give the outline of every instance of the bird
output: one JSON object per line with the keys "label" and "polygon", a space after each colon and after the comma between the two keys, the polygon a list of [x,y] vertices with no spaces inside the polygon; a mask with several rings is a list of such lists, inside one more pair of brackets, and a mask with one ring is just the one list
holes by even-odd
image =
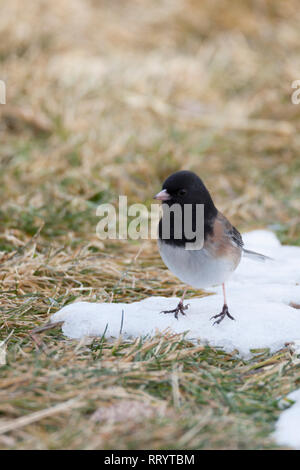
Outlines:
{"label": "bird", "polygon": [[[161,313],[173,313],[177,320],[179,313],[185,315],[189,305],[184,305],[184,298],[189,285],[195,288],[200,289],[222,284],[224,303],[221,312],[212,316],[211,320],[215,320],[213,324],[220,324],[227,317],[232,320],[236,319],[230,314],[227,302],[225,287],[225,283],[238,266],[241,260],[242,255],[258,261],[265,261],[270,258],[262,254],[245,249],[241,234],[216,207],[208,190],[203,182],[194,172],[183,170],[171,174],[164,182],[161,191],[155,195],[154,199],[162,201],[162,216],[159,222],[158,231],[158,247],[162,260],[169,270],[178,278],[187,285],[176,308]],[[204,207],[204,213],[202,219],[202,232],[203,236],[200,244],[190,249],[190,243],[195,243],[199,229],[197,206]],[[189,233],[189,237],[186,236],[186,221],[190,222]],[[176,211],[171,208],[180,208],[181,217],[177,218]],[[195,235],[192,239],[190,234]]]}

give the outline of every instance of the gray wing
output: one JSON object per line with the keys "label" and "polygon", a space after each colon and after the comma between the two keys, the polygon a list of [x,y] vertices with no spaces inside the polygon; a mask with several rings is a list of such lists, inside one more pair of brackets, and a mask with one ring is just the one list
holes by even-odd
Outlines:
{"label": "gray wing", "polygon": [[225,223],[225,231],[226,235],[230,238],[233,244],[242,249],[243,249],[244,243],[242,239],[242,237],[239,231],[229,222],[227,218],[222,215],[223,218]]}
{"label": "gray wing", "polygon": [[230,224],[231,226],[231,230],[230,228],[229,234],[231,238],[236,245],[241,248],[243,248],[244,244],[242,237],[240,233],[235,227]]}

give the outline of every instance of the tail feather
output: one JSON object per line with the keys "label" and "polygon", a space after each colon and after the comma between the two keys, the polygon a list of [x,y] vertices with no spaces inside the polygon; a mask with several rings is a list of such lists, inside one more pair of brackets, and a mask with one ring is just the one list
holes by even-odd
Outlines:
{"label": "tail feather", "polygon": [[272,260],[273,259],[269,257],[259,253],[249,250],[243,248],[243,252],[245,257],[252,259],[256,261],[264,262],[268,260]]}

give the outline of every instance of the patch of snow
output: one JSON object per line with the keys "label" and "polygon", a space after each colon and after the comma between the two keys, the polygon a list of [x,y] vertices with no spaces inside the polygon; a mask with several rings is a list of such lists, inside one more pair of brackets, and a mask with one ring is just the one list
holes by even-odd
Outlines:
{"label": "patch of snow", "polygon": [[285,401],[290,400],[294,401],[295,403],[287,409],[282,412],[276,424],[276,428],[273,436],[277,443],[278,444],[284,446],[288,446],[297,450],[300,450],[300,388],[287,396]]}
{"label": "patch of snow", "polygon": [[300,247],[290,246],[282,246],[272,231],[258,230],[243,235],[245,247],[272,257],[273,261],[259,262],[244,257],[239,266],[226,285],[227,297],[230,313],[234,316],[235,322],[227,318],[217,326],[209,318],[221,311],[223,304],[222,287],[213,288],[209,291],[216,294],[205,297],[189,299],[185,302],[190,304],[186,317],[181,315],[177,321],[172,314],[164,314],[160,311],[176,308],[179,298],[151,297],[130,304],[120,303],[100,303],[78,302],[65,306],[51,317],[51,322],[64,321],[62,328],[64,334],[71,338],[80,338],[84,336],[101,336],[105,333],[106,337],[119,337],[122,315],[124,310],[123,336],[127,338],[154,334],[156,330],[162,331],[168,328],[177,333],[186,332],[189,339],[198,339],[211,345],[221,347],[228,352],[237,349],[241,355],[247,357],[250,349],[269,348],[273,351],[280,349],[287,342],[300,341],[300,310],[291,306],[290,303],[300,305]]}

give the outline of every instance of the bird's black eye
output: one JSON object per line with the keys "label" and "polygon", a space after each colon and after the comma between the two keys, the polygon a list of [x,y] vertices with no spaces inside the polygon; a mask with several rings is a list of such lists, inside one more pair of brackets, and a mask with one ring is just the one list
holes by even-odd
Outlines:
{"label": "bird's black eye", "polygon": [[177,194],[180,196],[184,196],[187,192],[187,190],[185,189],[181,189],[177,191]]}

